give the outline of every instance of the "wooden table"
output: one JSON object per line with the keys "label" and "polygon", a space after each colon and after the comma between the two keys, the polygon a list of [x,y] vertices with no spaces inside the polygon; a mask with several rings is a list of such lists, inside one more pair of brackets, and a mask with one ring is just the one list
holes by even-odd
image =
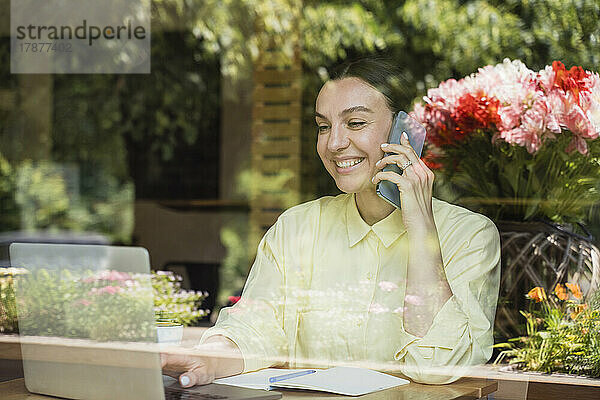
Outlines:
{"label": "wooden table", "polygon": [[[291,400],[298,399],[330,399],[337,398],[352,399],[356,398],[374,400],[392,399],[405,400],[439,400],[462,399],[480,399],[497,390],[497,385],[495,381],[473,378],[464,378],[454,383],[446,385],[423,385],[414,383],[358,397],[343,396],[318,392],[278,391],[283,393],[283,399]],[[30,393],[26,390],[23,378],[0,383],[0,400],[47,400],[56,398]]]}
{"label": "wooden table", "polygon": [[[463,378],[456,382],[446,385],[426,385],[414,383],[358,397],[362,399],[438,400],[457,399],[480,399],[497,390],[498,386],[496,381],[483,378]],[[51,399],[52,397],[29,393],[26,389],[22,378],[0,383],[0,399],[4,400],[41,399]],[[19,336],[0,336],[0,358],[21,360]],[[283,399],[318,399],[343,398],[348,399],[353,397],[315,392],[286,391],[278,390],[284,394]],[[185,328],[182,346],[192,346],[197,343],[205,328]],[[55,344],[46,344],[47,348]],[[65,353],[68,353],[68,347],[65,347]],[[65,358],[69,358],[69,354],[65,354]]]}
{"label": "wooden table", "polygon": [[500,398],[536,400],[561,399],[594,400],[600,399],[600,379],[587,378],[582,376],[578,376],[559,374],[550,374],[515,371],[504,371],[501,365],[489,364],[473,368],[469,371],[470,375],[481,379],[487,379],[498,383],[498,391],[496,395]]}

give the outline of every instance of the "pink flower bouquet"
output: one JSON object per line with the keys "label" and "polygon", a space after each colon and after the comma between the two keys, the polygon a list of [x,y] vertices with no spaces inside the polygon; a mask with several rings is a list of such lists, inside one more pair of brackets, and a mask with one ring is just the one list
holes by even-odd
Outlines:
{"label": "pink flower bouquet", "polygon": [[537,73],[527,68],[522,62],[505,59],[501,64],[480,68],[478,72],[459,80],[450,79],[429,90],[422,103],[416,104],[413,114],[427,129],[428,136],[425,160],[432,169],[438,169],[443,188],[449,188],[456,198],[452,199],[497,219],[526,220],[544,218],[559,222],[583,220],[591,205],[598,201],[598,191],[600,187],[600,143],[597,139],[600,133],[600,78],[598,74],[575,67],[568,69],[558,60]]}

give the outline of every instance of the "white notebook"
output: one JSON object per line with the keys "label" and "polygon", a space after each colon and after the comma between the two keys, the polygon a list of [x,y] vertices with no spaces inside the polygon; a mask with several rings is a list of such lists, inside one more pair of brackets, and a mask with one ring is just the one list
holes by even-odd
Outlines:
{"label": "white notebook", "polygon": [[[270,390],[276,388],[302,389],[329,392],[338,394],[354,396],[362,395],[410,383],[408,380],[396,377],[383,373],[367,369],[351,367],[335,367],[327,369],[274,369],[270,368],[240,375],[215,380],[214,383],[231,385],[249,388]],[[295,374],[300,376],[283,379],[281,377],[290,374]],[[269,382],[270,378],[276,378],[277,382]]]}

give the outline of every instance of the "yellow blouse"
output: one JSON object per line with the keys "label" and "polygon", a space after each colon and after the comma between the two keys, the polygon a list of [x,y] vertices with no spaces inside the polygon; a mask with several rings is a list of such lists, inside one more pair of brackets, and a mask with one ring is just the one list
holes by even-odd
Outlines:
{"label": "yellow blouse", "polygon": [[216,324],[203,335],[201,343],[211,335],[221,334],[235,342],[241,350],[245,363],[244,372],[284,363],[292,367],[312,365],[324,366],[369,361],[380,370],[399,370],[414,381],[430,383],[446,383],[458,379],[463,373],[460,367],[484,363],[491,357],[493,340],[492,331],[499,288],[500,270],[500,244],[498,230],[489,219],[479,214],[434,198],[433,203],[434,218],[438,232],[445,272],[453,294],[437,314],[429,331],[421,338],[407,333],[403,327],[403,310],[405,298],[408,241],[400,210],[395,210],[384,219],[370,226],[360,217],[353,194],[342,194],[335,197],[328,196],[295,206],[285,211],[263,237],[240,300],[236,305],[221,310]]}

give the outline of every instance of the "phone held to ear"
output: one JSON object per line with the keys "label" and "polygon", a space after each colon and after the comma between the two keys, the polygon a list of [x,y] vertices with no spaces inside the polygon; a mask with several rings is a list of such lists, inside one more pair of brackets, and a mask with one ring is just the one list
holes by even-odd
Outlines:
{"label": "phone held to ear", "polygon": [[[426,134],[426,129],[418,122],[403,111],[399,111],[395,116],[393,120],[391,129],[389,134],[388,143],[400,144],[403,131],[407,133],[410,144],[419,158],[420,158]],[[396,184],[387,180],[379,181],[376,187],[377,194],[389,203],[398,208],[401,208],[400,195],[398,188]],[[401,175],[404,172],[395,164],[384,166],[383,171],[393,171]],[[396,153],[387,153],[386,151],[385,157]]]}

